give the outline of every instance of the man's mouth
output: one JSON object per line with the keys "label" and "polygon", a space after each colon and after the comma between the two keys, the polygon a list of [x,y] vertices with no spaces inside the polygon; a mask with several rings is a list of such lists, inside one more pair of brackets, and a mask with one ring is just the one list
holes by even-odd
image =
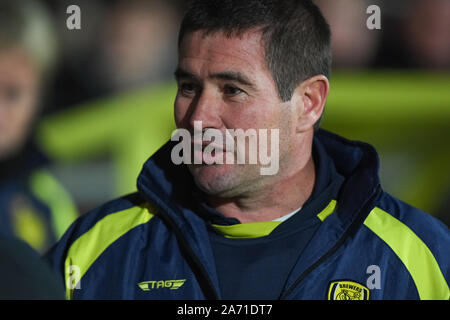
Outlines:
{"label": "man's mouth", "polygon": [[211,164],[216,163],[218,159],[222,160],[222,161],[218,161],[223,163],[223,159],[226,152],[225,148],[223,146],[215,144],[212,142],[202,142],[201,144],[193,143],[192,146],[193,153],[195,162],[197,163],[201,162],[203,164]]}

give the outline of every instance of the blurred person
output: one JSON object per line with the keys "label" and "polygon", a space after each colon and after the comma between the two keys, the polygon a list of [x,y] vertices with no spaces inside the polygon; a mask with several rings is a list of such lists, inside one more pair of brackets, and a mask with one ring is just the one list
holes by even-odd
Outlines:
{"label": "blurred person", "polygon": [[381,32],[376,30],[369,30],[366,25],[366,21],[368,17],[366,10],[369,5],[374,4],[374,1],[358,0],[359,1],[349,0],[319,0],[315,2],[321,9],[330,26],[332,33],[331,43],[333,52],[333,65],[337,68],[367,68],[372,65],[378,49]]}
{"label": "blurred person", "polygon": [[[42,147],[52,158],[65,163],[58,168],[80,207],[92,209],[109,198],[136,191],[135,180],[149,153],[157,150],[175,127],[170,104],[176,87],[172,79],[172,67],[176,59],[176,24],[179,18],[178,5],[175,1],[150,0],[112,1],[100,1],[78,0],[74,1],[58,1],[58,18],[67,17],[63,9],[70,4],[78,4],[82,13],[81,30],[60,30],[64,55],[59,71],[55,89],[57,96],[50,104],[56,105],[55,113],[44,118],[40,125]],[[78,188],[77,180],[83,185],[86,180],[92,181],[89,188]],[[149,120],[142,124],[138,120],[144,112]],[[61,110],[64,105],[72,110]]]}
{"label": "blurred person", "polygon": [[375,66],[380,68],[413,69],[448,70],[450,66],[450,2],[446,0],[401,0],[397,1],[383,1],[383,7],[387,8],[382,12],[383,18],[384,31]]}
{"label": "blurred person", "polygon": [[65,11],[68,6],[74,4],[79,5],[81,12],[81,30],[70,30],[61,27],[58,31],[62,49],[62,55],[53,86],[56,95],[48,98],[52,111],[56,111],[77,106],[92,100],[113,96],[120,93],[167,81],[171,75],[170,67],[176,59],[173,46],[176,42],[176,26],[178,19],[178,6],[174,0],[167,1],[161,0],[124,0],[102,1],[78,0],[74,1],[62,0],[55,4],[55,12],[60,24],[64,26],[67,15]]}
{"label": "blurred person", "polygon": [[407,56],[406,57],[415,67],[440,70],[449,70],[450,66],[450,1],[446,0],[414,0],[408,2],[408,6],[404,16],[402,26],[403,36],[405,39]]}
{"label": "blurred person", "polygon": [[120,0],[107,7],[100,33],[100,48],[98,66],[98,70],[101,82],[112,92],[116,92],[145,85],[166,81],[171,74],[171,66],[176,58],[172,45],[175,43],[177,19],[177,14],[174,6],[170,1],[156,0]]}
{"label": "blurred person", "polygon": [[[321,119],[330,88],[331,51],[329,26],[318,8],[310,0],[195,0],[183,18],[179,33],[178,64],[175,74],[178,90],[174,105],[174,120],[190,147],[182,152],[185,157],[197,155],[198,163],[180,162],[173,157],[179,147],[172,139],[146,161],[137,181],[138,192],[111,201],[78,219],[49,253],[48,258],[55,271],[68,281],[67,268],[77,266],[80,271],[77,281],[81,288],[66,287],[66,297],[73,299],[294,299],[366,300],[371,299],[449,299],[449,256],[450,233],[447,227],[431,216],[393,197],[382,189],[378,175],[379,163],[377,152],[369,144],[349,140],[319,128]],[[280,159],[277,173],[262,175],[263,164],[210,163],[212,157],[238,158],[234,149],[225,144],[204,137],[211,129],[222,134],[237,129],[277,129],[279,133],[279,150],[272,143],[269,149]],[[198,121],[202,123],[201,138],[196,137]],[[207,151],[214,144],[218,145],[214,155]]]}
{"label": "blurred person", "polygon": [[38,251],[42,253],[58,239],[69,225],[77,216],[75,207],[67,193],[46,168],[48,162],[45,156],[33,142],[32,131],[40,110],[39,100],[45,80],[51,70],[52,61],[55,57],[55,50],[48,13],[38,2],[26,0],[24,1],[1,1],[0,6],[0,233],[6,236],[22,238]]}
{"label": "blurred person", "polygon": [[[60,26],[55,31],[58,42],[58,58],[54,67],[54,73],[47,85],[49,87],[48,92],[43,98],[46,107],[43,111],[43,116],[51,113],[68,109],[74,106],[99,97],[105,94],[97,77],[94,77],[94,71],[97,67],[98,59],[96,59],[99,50],[98,45],[100,37],[99,31],[103,22],[106,6],[111,1],[73,0],[42,0],[46,2],[53,16],[55,25]],[[73,30],[66,27],[67,20],[70,15],[66,12],[69,5],[77,5],[81,11],[81,29],[77,29]]]}

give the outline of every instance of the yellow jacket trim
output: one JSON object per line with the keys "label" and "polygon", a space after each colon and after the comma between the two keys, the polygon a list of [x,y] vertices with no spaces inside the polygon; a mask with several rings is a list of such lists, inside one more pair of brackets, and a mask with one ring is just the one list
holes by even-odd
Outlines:
{"label": "yellow jacket trim", "polygon": [[[281,221],[264,221],[260,222],[256,222],[239,224],[229,225],[219,225],[213,224],[213,227],[223,234],[225,237],[230,238],[242,239],[249,238],[256,238],[265,236],[269,235],[272,231],[282,223]],[[329,204],[316,216],[322,221],[332,213],[333,213],[337,203],[336,200],[331,200]]]}
{"label": "yellow jacket trim", "polygon": [[240,224],[230,225],[217,225],[213,224],[214,227],[222,233],[225,237],[230,238],[241,238],[239,239],[248,238],[256,238],[266,236],[270,234],[281,222],[279,221],[264,221],[260,222],[256,222]]}
{"label": "yellow jacket trim", "polygon": [[77,210],[69,194],[65,190],[63,186],[48,172],[44,170],[39,170],[32,173],[30,180],[30,185],[33,192],[36,197],[43,202],[50,208],[52,220],[52,224],[57,240],[60,239],[63,234],[73,221],[75,221],[78,216]]}
{"label": "yellow jacket trim", "polygon": [[137,206],[108,215],[96,223],[92,228],[77,239],[70,247],[65,261],[66,287],[66,298],[71,299],[73,295],[73,290],[78,286],[70,285],[72,281],[69,277],[68,271],[74,266],[79,270],[76,281],[80,282],[83,276],[98,257],[114,242],[133,228],[146,223],[154,216],[150,211],[155,212],[147,205],[142,206]]}
{"label": "yellow jacket trim", "polygon": [[386,243],[390,247],[403,263],[409,272],[416,286],[419,296],[421,300],[434,300],[441,299],[448,300],[450,296],[450,291],[448,285],[436,260],[432,253],[423,241],[407,226],[400,221],[381,209],[376,207],[370,213],[366,219],[364,224]]}
{"label": "yellow jacket trim", "polygon": [[323,222],[329,215],[333,213],[337,204],[337,201],[335,200],[331,200],[329,204],[316,216]]}

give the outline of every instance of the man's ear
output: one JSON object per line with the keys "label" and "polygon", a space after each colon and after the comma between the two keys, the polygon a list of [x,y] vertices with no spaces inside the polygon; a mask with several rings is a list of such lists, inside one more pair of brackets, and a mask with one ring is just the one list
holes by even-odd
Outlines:
{"label": "man's ear", "polygon": [[298,112],[297,114],[296,131],[300,133],[307,131],[312,128],[322,115],[330,87],[328,79],[323,75],[318,75],[307,79],[300,84],[295,90],[291,100]]}

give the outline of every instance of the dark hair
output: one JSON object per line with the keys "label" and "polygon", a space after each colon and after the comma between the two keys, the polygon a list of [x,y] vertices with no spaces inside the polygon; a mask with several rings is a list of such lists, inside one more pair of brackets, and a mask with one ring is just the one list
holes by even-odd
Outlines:
{"label": "dark hair", "polygon": [[[262,30],[262,39],[265,50],[265,59],[268,67],[274,79],[280,97],[282,101],[290,100],[295,89],[301,82],[315,75],[323,74],[329,79],[332,59],[330,41],[330,28],[317,6],[310,0],[193,0],[189,5],[181,24],[178,41],[179,45],[187,33],[202,30],[207,34],[222,31],[228,36],[238,36],[251,29],[256,28]],[[315,125],[316,130],[320,124],[320,120]]]}

